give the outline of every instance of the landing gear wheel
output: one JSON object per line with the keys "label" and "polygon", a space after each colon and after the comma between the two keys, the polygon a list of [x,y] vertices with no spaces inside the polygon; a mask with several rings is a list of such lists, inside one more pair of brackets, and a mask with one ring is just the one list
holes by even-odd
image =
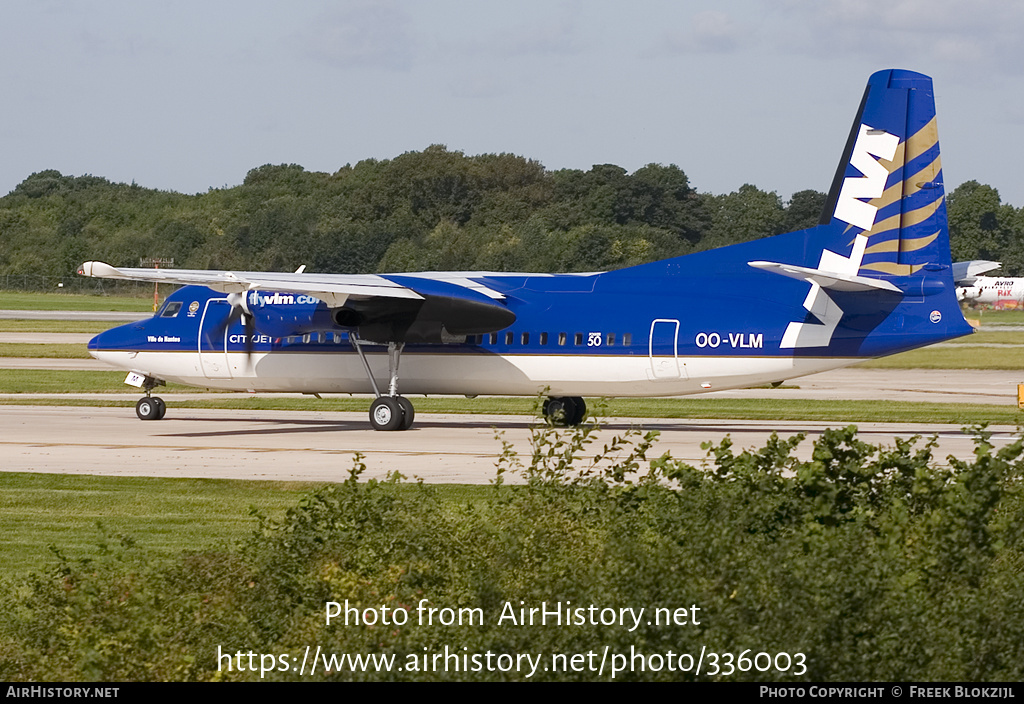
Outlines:
{"label": "landing gear wheel", "polygon": [[137,401],[136,410],[137,416],[142,420],[155,420],[159,418],[160,407],[153,398],[145,397]]}
{"label": "landing gear wheel", "polygon": [[587,415],[587,409],[585,401],[582,397],[573,397],[572,399],[575,409],[574,413],[569,421],[569,425],[574,426],[580,425],[585,419]]}
{"label": "landing gear wheel", "polygon": [[386,431],[392,431],[400,428],[404,419],[403,410],[397,399],[393,397],[381,396],[372,403],[369,414],[371,424],[375,430]]}
{"label": "landing gear wheel", "polygon": [[572,421],[575,417],[577,412],[574,399],[569,397],[554,397],[548,399],[544,405],[544,414],[553,425],[562,427],[572,425]]}
{"label": "landing gear wheel", "polygon": [[402,422],[399,428],[401,430],[407,430],[412,426],[415,415],[415,412],[412,403],[405,397],[398,396],[395,399],[401,407],[402,413]]}
{"label": "landing gear wheel", "polygon": [[552,397],[545,400],[543,407],[543,413],[554,426],[576,426],[581,424],[586,417],[587,412],[586,403],[582,397]]}
{"label": "landing gear wheel", "polygon": [[162,398],[158,397],[151,397],[152,402],[156,404],[158,408],[158,412],[155,420],[162,420],[166,413],[166,404]]}

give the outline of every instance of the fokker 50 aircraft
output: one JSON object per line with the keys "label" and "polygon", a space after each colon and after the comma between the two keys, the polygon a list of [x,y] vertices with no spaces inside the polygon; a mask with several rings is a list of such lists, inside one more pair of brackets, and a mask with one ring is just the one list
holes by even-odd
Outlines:
{"label": "fokker 50 aircraft", "polygon": [[219,389],[301,392],[374,392],[369,421],[378,430],[406,429],[413,423],[414,407],[403,394],[518,395],[550,394],[544,410],[557,422],[576,424],[586,415],[582,396],[670,396],[777,382],[966,335],[972,331],[959,310],[952,271],[932,83],[929,77],[905,70],[885,70],[870,77],[818,227],[606,273],[552,274],[466,272],[347,275],[116,268],[100,262],[85,262],[78,273],[88,276],[182,284],[153,318],[103,332],[89,343],[91,355],[130,372],[128,381],[146,390],[136,409],[141,419],[161,419],[166,405],[149,393],[164,380]]}

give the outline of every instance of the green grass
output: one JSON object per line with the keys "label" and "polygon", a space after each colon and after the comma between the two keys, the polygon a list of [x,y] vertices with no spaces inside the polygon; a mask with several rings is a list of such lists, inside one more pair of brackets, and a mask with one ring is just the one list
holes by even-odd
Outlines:
{"label": "green grass", "polygon": [[75,294],[47,293],[33,293],[0,291],[0,309],[57,311],[61,310],[78,311],[115,311],[152,312],[152,298],[139,298],[116,296],[102,296]]}
{"label": "green grass", "polygon": [[[123,371],[30,370],[26,369],[0,369],[0,393],[30,393],[81,394],[85,396],[96,393],[131,393],[136,389],[123,383],[127,373]],[[159,388],[161,393],[166,391],[177,392],[204,393],[206,389],[185,386],[177,384],[170,384]]]}
{"label": "green grass", "polygon": [[140,545],[162,555],[170,556],[183,550],[211,547],[241,538],[255,527],[254,519],[248,514],[250,505],[268,515],[280,514],[311,486],[297,483],[259,482],[205,479],[119,478],[85,475],[0,473],[0,553],[3,557],[3,573],[10,575],[41,569],[53,558],[47,545],[56,545],[68,557],[96,556],[102,534],[96,525],[101,522],[108,533],[130,534]]}
{"label": "green grass", "polygon": [[0,319],[0,332],[31,333],[79,333],[94,334],[103,332],[116,326],[120,323],[105,321],[61,320],[38,320]]}
{"label": "green grass", "polygon": [[976,310],[968,309],[963,313],[968,320],[979,320],[983,329],[990,325],[1017,325],[1024,324],[1024,310]]}
{"label": "green grass", "polygon": [[[86,394],[130,391],[132,387],[127,386],[123,382],[127,372],[120,371],[88,371],[0,369],[0,393],[77,393]],[[187,387],[177,386],[180,391]]]}
{"label": "green grass", "polygon": [[[104,536],[129,535],[137,544],[159,556],[171,557],[183,551],[215,548],[245,538],[257,525],[250,508],[270,517],[280,516],[303,495],[323,483],[127,477],[0,472],[0,555],[3,559],[0,576],[17,576],[40,570],[55,561],[49,546],[54,545],[68,558],[95,557]],[[435,489],[453,506],[480,501],[491,486],[441,485]],[[398,486],[397,491],[415,491],[415,485]]]}
{"label": "green grass", "polygon": [[1015,344],[1024,345],[1024,332],[1012,331],[1001,331],[997,328],[983,328],[976,333],[967,336],[950,340],[948,344]]}
{"label": "green grass", "polygon": [[949,347],[930,347],[859,363],[858,367],[891,369],[898,368],[943,369],[1024,370],[1024,348],[993,348],[985,350],[974,347],[953,346]]}
{"label": "green grass", "polygon": [[87,359],[91,358],[87,351],[86,346],[81,344],[48,344],[26,343],[0,343],[0,357],[10,357],[52,359]]}

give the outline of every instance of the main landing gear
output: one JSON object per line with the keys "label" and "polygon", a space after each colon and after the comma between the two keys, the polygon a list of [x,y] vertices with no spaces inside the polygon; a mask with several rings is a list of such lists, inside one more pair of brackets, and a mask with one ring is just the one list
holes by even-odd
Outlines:
{"label": "main landing gear", "polygon": [[549,397],[543,403],[543,413],[553,425],[562,426],[579,426],[587,416],[587,410],[584,399],[580,397]]}
{"label": "main landing gear", "polygon": [[389,365],[389,385],[387,395],[381,394],[362,349],[363,345],[376,344],[359,339],[353,334],[350,339],[363,364],[376,397],[370,408],[369,417],[371,425],[375,430],[384,431],[407,430],[413,425],[415,413],[412,403],[406,398],[398,395],[398,370],[401,353],[405,343],[387,342]]}
{"label": "main landing gear", "polygon": [[411,427],[415,414],[413,407],[410,401],[404,397],[380,396],[372,403],[370,411],[370,421],[375,430],[389,431],[394,430],[405,430]]}
{"label": "main landing gear", "polygon": [[166,403],[159,397],[151,396],[152,389],[165,383],[161,380],[154,379],[147,376],[143,384],[146,395],[137,402],[136,407],[137,416],[142,420],[160,420],[164,418],[166,411]]}

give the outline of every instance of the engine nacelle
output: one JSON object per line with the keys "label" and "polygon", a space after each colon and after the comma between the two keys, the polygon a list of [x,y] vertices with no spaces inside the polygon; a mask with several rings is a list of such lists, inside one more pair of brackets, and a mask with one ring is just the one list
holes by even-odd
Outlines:
{"label": "engine nacelle", "polygon": [[312,296],[301,294],[258,291],[249,291],[246,300],[247,312],[252,315],[255,328],[259,333],[275,338],[279,338],[319,331],[336,329],[329,309],[323,302]]}

